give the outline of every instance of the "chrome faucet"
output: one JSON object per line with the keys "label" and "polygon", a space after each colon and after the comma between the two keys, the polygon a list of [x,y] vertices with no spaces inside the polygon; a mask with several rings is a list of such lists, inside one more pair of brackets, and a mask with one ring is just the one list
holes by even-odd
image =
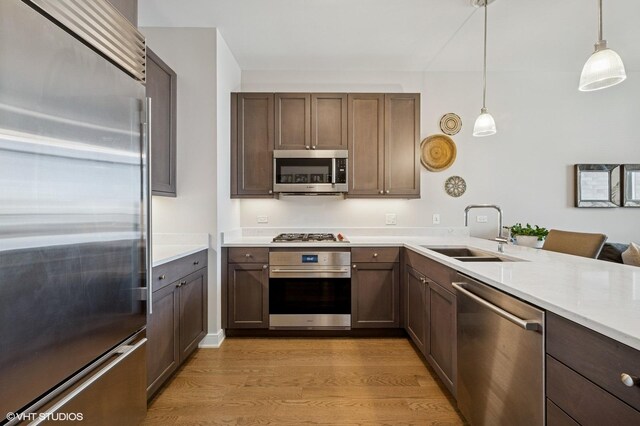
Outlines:
{"label": "chrome faucet", "polygon": [[497,205],[487,204],[474,204],[468,205],[465,209],[465,226],[468,226],[469,218],[469,214],[470,210],[474,209],[485,208],[492,208],[498,211],[499,217],[499,230],[497,238],[494,240],[498,242],[498,251],[502,253],[505,251],[503,245],[508,242],[508,239],[502,237],[503,223],[503,212],[501,208]]}

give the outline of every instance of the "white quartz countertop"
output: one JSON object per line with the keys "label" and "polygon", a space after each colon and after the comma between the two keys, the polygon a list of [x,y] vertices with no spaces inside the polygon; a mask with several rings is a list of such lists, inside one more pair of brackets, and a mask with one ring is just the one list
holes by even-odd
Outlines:
{"label": "white quartz countertop", "polygon": [[461,236],[348,236],[349,243],[271,243],[271,237],[237,235],[233,238],[225,239],[223,246],[260,247],[314,247],[403,246],[532,304],[571,320],[623,343],[640,350],[640,268],[546,251],[510,245],[506,246],[504,255],[522,260],[514,262],[462,262],[428,249],[422,246],[469,246],[492,252],[498,256],[497,243],[487,240]]}
{"label": "white quartz countertop", "polygon": [[155,267],[203,250],[207,250],[207,245],[203,244],[177,244],[173,245],[154,245],[152,249],[152,253],[153,267]]}

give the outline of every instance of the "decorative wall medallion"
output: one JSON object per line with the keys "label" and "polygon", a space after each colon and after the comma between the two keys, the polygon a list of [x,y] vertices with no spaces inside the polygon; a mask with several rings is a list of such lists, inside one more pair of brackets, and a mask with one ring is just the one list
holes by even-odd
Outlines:
{"label": "decorative wall medallion", "polygon": [[421,164],[430,171],[435,172],[444,170],[451,166],[455,161],[457,153],[456,144],[449,136],[441,134],[437,134],[426,137],[421,143]]}
{"label": "decorative wall medallion", "polygon": [[466,189],[466,182],[462,177],[458,176],[450,176],[445,182],[445,190],[447,194],[453,197],[459,197],[465,193]]}
{"label": "decorative wall medallion", "polygon": [[461,118],[457,114],[453,113],[448,113],[443,115],[440,121],[440,127],[443,133],[450,135],[455,135],[461,130],[462,124]]}

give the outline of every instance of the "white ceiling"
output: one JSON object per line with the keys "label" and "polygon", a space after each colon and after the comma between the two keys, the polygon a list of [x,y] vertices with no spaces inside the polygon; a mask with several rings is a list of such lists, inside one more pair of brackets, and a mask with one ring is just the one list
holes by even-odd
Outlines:
{"label": "white ceiling", "polygon": [[[470,0],[139,0],[139,26],[204,27],[217,27],[244,70],[343,70],[448,71],[479,71],[482,65],[482,10],[470,6]],[[578,72],[591,52],[597,36],[597,0],[496,0],[489,8],[489,69],[495,71],[520,71],[525,70]],[[640,0],[604,0],[604,34],[610,46],[621,55],[628,70],[640,71]]]}

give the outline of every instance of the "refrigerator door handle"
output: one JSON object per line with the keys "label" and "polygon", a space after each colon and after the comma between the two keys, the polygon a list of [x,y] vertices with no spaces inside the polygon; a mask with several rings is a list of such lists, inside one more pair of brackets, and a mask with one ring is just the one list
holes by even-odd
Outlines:
{"label": "refrigerator door handle", "polygon": [[147,305],[147,311],[150,316],[153,313],[152,264],[152,253],[151,234],[152,230],[151,199],[151,187],[152,167],[150,155],[152,143],[151,130],[152,116],[151,112],[152,100],[150,97],[146,97],[143,105],[142,130],[143,140],[142,139],[145,167],[143,167],[144,172],[143,185],[146,226],[146,237],[145,241],[146,247],[146,269]]}

